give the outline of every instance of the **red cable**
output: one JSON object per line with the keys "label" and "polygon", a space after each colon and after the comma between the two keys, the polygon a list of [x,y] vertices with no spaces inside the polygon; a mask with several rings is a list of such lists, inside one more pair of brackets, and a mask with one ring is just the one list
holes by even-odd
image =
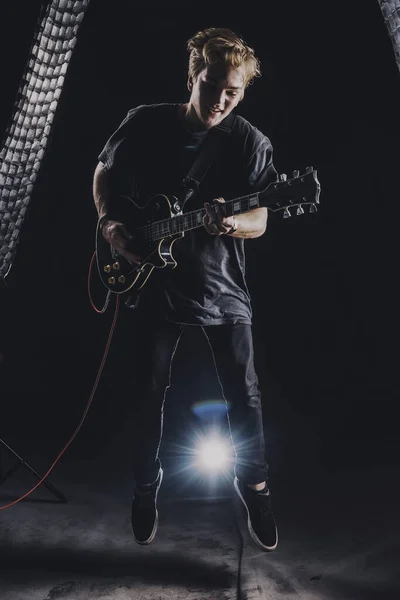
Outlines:
{"label": "red cable", "polygon": [[[27,492],[13,501],[3,506],[0,506],[0,510],[10,507],[25,498],[38,488],[51,472],[58,461],[75,438],[83,423],[92,402],[100,377],[102,373],[111,342],[112,336],[115,328],[119,307],[119,297],[117,293],[116,298],[115,313],[107,341],[106,346],[100,366],[86,407],[78,425],[71,437],[54,461],[48,470],[38,483]],[[88,293],[91,304],[95,311],[100,314],[104,312],[108,304],[108,299],[102,309],[97,309],[92,301],[90,293],[90,275],[95,254],[94,252],[90,263],[88,277]]]}
{"label": "red cable", "polygon": [[107,298],[105,304],[102,309],[98,309],[94,304],[91,297],[90,288],[90,284],[91,272],[96,252],[94,252],[91,259],[89,267],[88,280],[88,292],[89,300],[94,310],[99,314],[103,314],[107,308],[110,292],[108,293]]}

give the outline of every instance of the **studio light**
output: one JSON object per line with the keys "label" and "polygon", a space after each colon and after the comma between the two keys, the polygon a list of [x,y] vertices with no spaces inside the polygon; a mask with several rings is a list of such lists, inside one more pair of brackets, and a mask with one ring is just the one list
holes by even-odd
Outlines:
{"label": "studio light", "polygon": [[196,459],[195,463],[197,468],[211,474],[223,473],[230,465],[232,458],[232,447],[224,437],[220,436],[216,433],[212,433],[205,436],[199,440],[195,448],[195,453]]}
{"label": "studio light", "polygon": [[[63,87],[66,74],[77,39],[78,30],[90,0],[49,0],[42,2],[30,51],[20,83],[14,106],[13,112],[4,137],[4,146],[0,148],[0,283],[5,280],[11,268],[25,217],[35,184],[51,134],[54,118]],[[21,10],[21,19],[25,18]]]}

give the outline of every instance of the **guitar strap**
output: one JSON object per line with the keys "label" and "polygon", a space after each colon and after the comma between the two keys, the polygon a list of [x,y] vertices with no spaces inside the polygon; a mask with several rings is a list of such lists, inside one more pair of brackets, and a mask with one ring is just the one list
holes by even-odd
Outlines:
{"label": "guitar strap", "polygon": [[201,146],[198,154],[194,162],[186,176],[182,179],[182,184],[185,191],[184,196],[183,204],[197,191],[201,181],[207,172],[218,152],[227,141],[233,127],[236,118],[236,114],[230,113],[222,122],[221,124],[212,128],[209,132]]}

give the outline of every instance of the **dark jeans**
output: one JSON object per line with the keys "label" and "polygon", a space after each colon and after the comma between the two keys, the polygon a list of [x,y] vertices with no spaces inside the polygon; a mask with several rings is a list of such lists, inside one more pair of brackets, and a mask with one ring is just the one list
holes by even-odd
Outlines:
{"label": "dark jeans", "polygon": [[[244,323],[203,327],[212,352],[217,373],[225,401],[229,402],[228,421],[236,456],[235,463],[235,475],[245,483],[255,484],[267,480],[268,466],[264,458],[265,449],[260,391],[254,365],[253,340],[251,326]],[[161,324],[154,323],[137,336],[135,344],[138,349],[137,373],[139,389],[135,395],[134,430],[134,473],[136,481],[143,483],[150,483],[156,480],[161,463],[158,455],[161,442],[163,426],[163,409],[166,391],[170,384],[171,366],[184,326],[165,322]]]}

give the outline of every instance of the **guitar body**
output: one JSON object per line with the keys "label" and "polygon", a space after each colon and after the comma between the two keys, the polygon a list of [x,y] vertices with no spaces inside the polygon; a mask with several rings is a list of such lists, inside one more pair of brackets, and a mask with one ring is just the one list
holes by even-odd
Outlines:
{"label": "guitar body", "polygon": [[154,222],[166,220],[180,214],[180,208],[175,197],[170,200],[166,195],[158,194],[150,199],[145,206],[141,207],[131,199],[124,196],[121,200],[121,207],[117,218],[123,222],[127,229],[133,236],[129,250],[140,256],[142,260],[139,265],[131,264],[104,239],[98,226],[96,232],[96,257],[98,271],[103,284],[111,291],[119,295],[128,291],[135,292],[142,288],[155,268],[175,268],[177,264],[173,257],[172,250],[173,243],[184,236],[183,232],[169,235],[153,241],[151,237],[151,229]]}

